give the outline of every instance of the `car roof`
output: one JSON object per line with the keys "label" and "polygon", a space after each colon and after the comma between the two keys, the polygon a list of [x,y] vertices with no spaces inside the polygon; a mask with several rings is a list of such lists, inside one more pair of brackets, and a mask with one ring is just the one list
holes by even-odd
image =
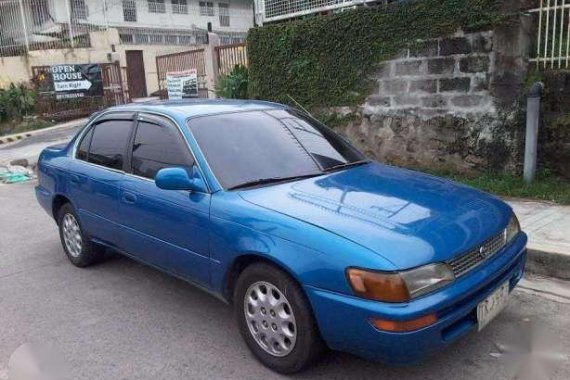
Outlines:
{"label": "car roof", "polygon": [[178,100],[152,101],[128,104],[109,108],[107,111],[115,111],[152,112],[167,115],[180,120],[189,118],[202,116],[236,112],[241,112],[257,110],[277,110],[286,108],[287,106],[272,102],[251,100],[232,100],[210,99],[190,99],[186,100]]}

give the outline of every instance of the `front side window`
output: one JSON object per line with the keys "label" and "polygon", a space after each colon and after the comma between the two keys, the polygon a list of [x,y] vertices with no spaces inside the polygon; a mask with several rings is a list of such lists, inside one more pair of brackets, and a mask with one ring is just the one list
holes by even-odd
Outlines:
{"label": "front side window", "polygon": [[136,133],[132,149],[132,156],[131,161],[133,174],[147,178],[154,179],[157,172],[161,169],[171,167],[184,167],[190,174],[194,161],[186,145],[179,132],[173,128],[148,122],[139,122]]}
{"label": "front side window", "polygon": [[350,165],[365,162],[365,156],[329,129],[311,118],[291,110],[273,110],[236,113],[225,115],[217,115],[191,119],[188,124],[214,173],[224,188],[229,189],[260,180],[291,178],[305,176],[318,175]]}
{"label": "front side window", "polygon": [[93,129],[87,161],[92,163],[114,169],[122,170],[125,157],[125,152],[128,140],[130,135],[133,122],[129,120],[109,120],[97,124]]}
{"label": "front side window", "polygon": [[213,2],[204,2],[200,1],[199,3],[200,15],[203,16],[214,16],[214,6]]}
{"label": "front side window", "polygon": [[165,0],[147,0],[148,2],[148,8],[149,12],[154,13],[165,13],[166,11]]}

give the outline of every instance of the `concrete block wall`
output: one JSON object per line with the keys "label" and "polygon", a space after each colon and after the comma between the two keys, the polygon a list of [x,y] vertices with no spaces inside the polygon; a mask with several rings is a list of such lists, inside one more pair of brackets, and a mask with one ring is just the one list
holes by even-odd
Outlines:
{"label": "concrete block wall", "polygon": [[[532,33],[528,17],[521,15],[491,30],[472,32],[458,31],[452,35],[425,41],[412,48],[406,49],[390,60],[378,63],[378,69],[372,79],[376,82],[374,88],[360,107],[342,107],[332,111],[343,116],[352,115],[351,121],[338,127],[338,131],[350,139],[369,156],[382,162],[410,167],[470,172],[490,169],[515,171],[520,160],[521,137],[524,132],[524,123],[521,119],[524,100],[524,85],[527,75]],[[521,5],[513,0],[513,6]]]}
{"label": "concrete block wall", "polygon": [[494,38],[493,30],[484,32],[468,33],[459,32],[449,37],[426,41],[419,48],[406,49],[395,59],[383,62],[375,78],[378,84],[375,92],[368,97],[364,107],[364,114],[389,113],[412,113],[425,118],[448,114],[461,115],[477,113],[493,114],[495,109],[490,87],[495,60],[495,54],[493,50]]}

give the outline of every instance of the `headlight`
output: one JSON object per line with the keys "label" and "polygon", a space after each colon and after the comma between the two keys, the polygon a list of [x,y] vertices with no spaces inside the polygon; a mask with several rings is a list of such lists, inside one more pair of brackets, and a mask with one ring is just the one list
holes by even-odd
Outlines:
{"label": "headlight", "polygon": [[515,214],[513,213],[510,220],[508,225],[507,226],[505,234],[506,234],[506,242],[507,244],[511,242],[517,235],[521,230],[519,222]]}
{"label": "headlight", "polygon": [[447,264],[440,263],[436,264],[431,264],[407,271],[392,273],[387,273],[371,271],[354,268],[347,269],[347,279],[353,290],[356,294],[364,298],[387,302],[405,302],[441,287],[455,280],[453,272]]}

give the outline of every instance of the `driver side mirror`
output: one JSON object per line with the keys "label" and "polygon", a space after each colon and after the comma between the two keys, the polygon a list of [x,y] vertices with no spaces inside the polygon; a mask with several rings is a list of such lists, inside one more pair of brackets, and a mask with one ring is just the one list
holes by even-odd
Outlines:
{"label": "driver side mirror", "polygon": [[195,166],[192,170],[192,179],[188,174],[187,170],[181,167],[173,167],[171,168],[166,168],[159,170],[155,177],[155,182],[158,187],[165,190],[182,190],[204,192],[206,191],[205,185]]}

